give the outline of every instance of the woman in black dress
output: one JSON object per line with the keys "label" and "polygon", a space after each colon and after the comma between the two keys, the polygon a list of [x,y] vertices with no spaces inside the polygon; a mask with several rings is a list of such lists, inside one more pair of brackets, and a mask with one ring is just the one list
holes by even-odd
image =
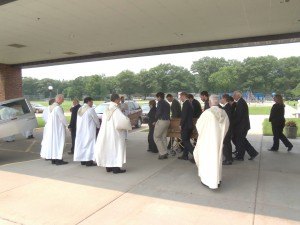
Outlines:
{"label": "woman in black dress", "polygon": [[152,101],[149,101],[150,110],[148,114],[148,118],[149,118],[148,123],[149,129],[148,138],[148,142],[149,148],[148,146],[148,151],[156,153],[158,152],[158,150],[153,138],[154,130],[154,125],[156,121],[155,117],[156,111],[156,104],[155,100],[150,100]]}
{"label": "woman in black dress", "polygon": [[273,146],[268,150],[271,151],[278,151],[279,147],[279,140],[281,140],[287,148],[287,151],[291,151],[293,147],[293,146],[283,133],[283,129],[285,125],[285,120],[284,115],[285,111],[284,108],[285,106],[283,102],[282,96],[278,94],[276,94],[273,99],[274,99],[275,103],[272,107],[269,119],[270,123],[271,121],[273,136]]}

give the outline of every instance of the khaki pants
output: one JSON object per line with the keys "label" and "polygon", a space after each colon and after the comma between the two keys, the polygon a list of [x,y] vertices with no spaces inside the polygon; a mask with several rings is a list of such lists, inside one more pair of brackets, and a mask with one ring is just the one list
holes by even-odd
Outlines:
{"label": "khaki pants", "polygon": [[167,134],[168,128],[170,124],[170,120],[158,120],[155,125],[154,132],[154,141],[156,144],[160,155],[164,155],[167,154]]}

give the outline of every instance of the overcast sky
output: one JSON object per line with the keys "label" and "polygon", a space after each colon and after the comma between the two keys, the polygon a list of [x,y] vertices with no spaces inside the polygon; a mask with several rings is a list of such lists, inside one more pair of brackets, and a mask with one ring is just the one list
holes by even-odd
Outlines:
{"label": "overcast sky", "polygon": [[238,48],[206,51],[186,53],[169,54],[154,56],[150,56],[129,58],[83,63],[79,63],[45,67],[26,69],[22,70],[23,77],[31,77],[40,79],[49,78],[59,80],[72,80],[80,76],[85,76],[97,74],[104,74],[107,76],[114,76],[124,70],[130,70],[136,73],[143,69],[149,69],[163,63],[170,63],[177,66],[182,66],[189,69],[194,61],[207,56],[210,57],[223,57],[226,59],[235,59],[241,61],[248,57],[254,57],[272,55],[278,58],[283,58],[293,56],[300,56],[300,43],[294,43],[290,44],[286,44],[265,46]]}

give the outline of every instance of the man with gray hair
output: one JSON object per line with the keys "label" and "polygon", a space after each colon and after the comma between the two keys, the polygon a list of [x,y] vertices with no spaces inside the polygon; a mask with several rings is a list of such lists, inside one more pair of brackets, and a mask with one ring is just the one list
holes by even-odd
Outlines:
{"label": "man with gray hair", "polygon": [[41,152],[41,157],[47,159],[52,159],[52,164],[61,165],[69,163],[64,161],[62,159],[65,141],[66,128],[68,125],[61,105],[64,101],[64,95],[60,94],[56,96],[55,101],[49,108],[48,116],[47,118],[47,122],[44,129]]}
{"label": "man with gray hair", "polygon": [[196,146],[194,150],[194,157],[196,164],[198,167],[198,174],[201,180],[202,184],[212,189],[217,189],[221,181],[222,171],[222,157],[223,141],[229,127],[229,120],[227,115],[225,111],[219,107],[219,99],[217,95],[211,95],[209,98],[209,106],[211,107],[204,111],[198,120],[196,126],[198,133],[198,138]]}
{"label": "man with gray hair", "polygon": [[249,160],[252,160],[259,154],[249,142],[246,137],[249,129],[250,129],[250,123],[248,106],[246,102],[242,97],[242,93],[240,91],[236,91],[233,93],[233,97],[236,103],[236,108],[234,112],[233,119],[233,134],[235,139],[235,143],[237,152],[236,157],[233,159],[240,161],[244,161],[245,149],[247,152],[250,156]]}

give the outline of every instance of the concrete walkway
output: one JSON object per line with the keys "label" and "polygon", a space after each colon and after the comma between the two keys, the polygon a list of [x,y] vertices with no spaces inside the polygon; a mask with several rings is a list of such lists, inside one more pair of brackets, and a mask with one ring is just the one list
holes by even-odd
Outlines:
{"label": "concrete walkway", "polygon": [[[116,174],[106,173],[103,168],[95,167],[91,168],[85,167],[71,161],[71,157],[66,154],[64,158],[72,163],[64,166],[53,166],[44,160],[39,159],[0,166],[0,224],[26,224],[30,225],[51,224],[78,224],[82,225],[93,224],[181,224],[202,224],[206,225],[219,224],[233,225],[238,224],[268,224],[272,225],[293,224],[300,224],[300,139],[291,140],[295,148],[288,154],[282,144],[278,153],[270,152],[266,150],[272,143],[272,137],[262,137],[260,125],[264,117],[255,115],[251,120],[252,129],[249,134],[249,140],[260,153],[259,157],[253,161],[236,162],[231,166],[223,166],[223,179],[221,188],[215,191],[202,186],[198,177],[196,166],[186,161],[178,160],[174,157],[164,161],[157,160],[157,155],[146,152],[146,132],[137,132],[129,134],[126,174]],[[21,149],[23,145],[20,140],[20,144],[16,143],[16,149]]]}

